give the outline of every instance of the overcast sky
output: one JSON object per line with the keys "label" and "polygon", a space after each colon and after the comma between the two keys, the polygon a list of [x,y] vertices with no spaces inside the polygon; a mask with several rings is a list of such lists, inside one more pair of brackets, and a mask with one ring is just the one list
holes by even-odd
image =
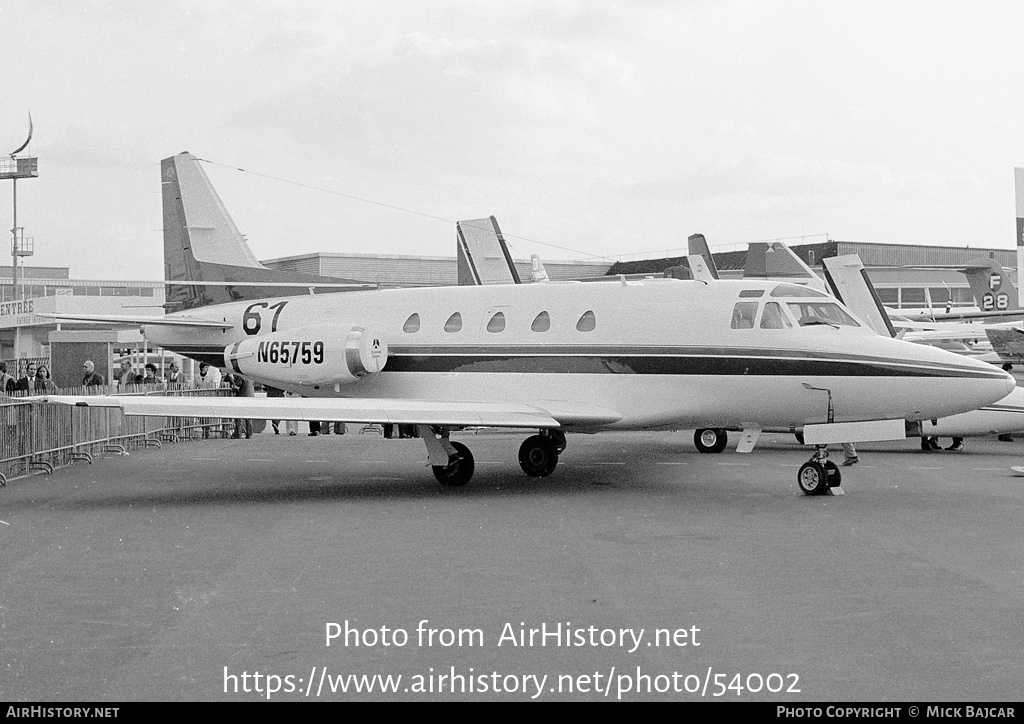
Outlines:
{"label": "overcast sky", "polygon": [[[320,251],[454,255],[456,220],[495,215],[519,258],[630,258],[643,252],[681,249],[690,233],[703,232],[714,248],[785,237],[1014,248],[1013,166],[1024,166],[1024,2],[1002,2],[809,2],[532,0],[234,2],[0,0],[0,153],[8,154],[25,140],[30,109],[36,130],[29,151],[39,159],[39,177],[18,184],[18,222],[36,242],[35,265],[69,266],[75,278],[162,279],[162,251],[159,161],[183,150],[214,163],[203,166],[259,259]],[[11,183],[0,183],[0,229],[11,227]],[[345,198],[344,194],[418,212],[414,214]]]}

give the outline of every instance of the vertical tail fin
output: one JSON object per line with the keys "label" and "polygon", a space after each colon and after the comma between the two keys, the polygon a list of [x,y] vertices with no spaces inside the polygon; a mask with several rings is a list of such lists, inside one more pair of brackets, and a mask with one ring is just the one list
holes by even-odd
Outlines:
{"label": "vertical tail fin", "polygon": [[1015,190],[1016,224],[1017,264],[1017,290],[1024,290],[1024,168],[1015,168]]}
{"label": "vertical tail fin", "polygon": [[1018,291],[1014,287],[1009,276],[1002,267],[994,259],[980,258],[968,262],[961,270],[966,276],[976,300],[978,306],[981,311],[1010,311],[1019,309]]}
{"label": "vertical tail fin", "polygon": [[535,283],[545,283],[550,281],[549,277],[544,266],[540,256],[536,254],[531,254],[531,281]]}
{"label": "vertical tail fin", "polygon": [[330,284],[335,292],[338,285],[367,285],[351,280],[309,275],[269,269],[258,262],[195,157],[185,152],[161,161],[165,277],[167,306],[172,311],[248,299],[304,294],[318,284]]}
{"label": "vertical tail fin", "polygon": [[858,254],[846,255],[822,259],[825,270],[825,280],[832,294],[873,329],[876,333],[886,336],[896,337],[897,333],[875,290],[866,273]]}
{"label": "vertical tail fin", "polygon": [[689,255],[700,255],[705,261],[707,270],[714,279],[719,279],[719,275],[717,267],[706,240],[703,234],[694,234],[688,237],[688,251]]}
{"label": "vertical tail fin", "polygon": [[758,278],[789,281],[806,285],[824,292],[826,288],[820,277],[785,244],[781,242],[766,243],[762,242],[749,243],[744,269],[744,278]]}
{"label": "vertical tail fin", "polygon": [[483,219],[476,219],[457,222],[458,285],[466,285],[518,284],[522,283],[494,216]]}

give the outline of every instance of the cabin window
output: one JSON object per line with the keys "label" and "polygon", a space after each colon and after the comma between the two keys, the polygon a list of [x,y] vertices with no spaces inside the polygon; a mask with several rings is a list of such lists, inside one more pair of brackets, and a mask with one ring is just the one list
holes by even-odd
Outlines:
{"label": "cabin window", "polygon": [[547,332],[550,328],[550,317],[547,311],[543,311],[536,316],[536,317],[533,321],[531,327],[532,331],[537,332]]}
{"label": "cabin window", "polygon": [[418,313],[413,313],[406,321],[403,328],[404,332],[409,333],[414,333],[419,331],[420,327],[420,317]]}
{"label": "cabin window", "polygon": [[462,319],[460,313],[457,312],[452,314],[446,322],[444,328],[446,332],[452,333],[460,331],[462,327]]}
{"label": "cabin window", "polygon": [[487,331],[493,333],[502,332],[505,328],[505,317],[503,313],[499,311],[492,316],[487,325]]}
{"label": "cabin window", "polygon": [[596,327],[596,318],[594,312],[589,310],[583,314],[578,321],[576,327],[579,332],[588,332],[593,331]]}
{"label": "cabin window", "polygon": [[765,305],[760,324],[761,329],[778,329],[791,328],[792,324],[780,306],[777,302],[770,302]]}
{"label": "cabin window", "polygon": [[746,329],[753,328],[758,306],[757,302],[739,302],[735,304],[732,315],[731,329]]}
{"label": "cabin window", "polygon": [[838,304],[831,302],[792,302],[788,303],[789,308],[797,319],[800,326],[805,326],[818,324],[859,327],[855,319],[842,309]]}

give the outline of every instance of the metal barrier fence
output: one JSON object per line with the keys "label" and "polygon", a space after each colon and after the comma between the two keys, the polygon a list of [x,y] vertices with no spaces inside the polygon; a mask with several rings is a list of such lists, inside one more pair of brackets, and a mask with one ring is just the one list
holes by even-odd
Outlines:
{"label": "metal barrier fence", "polygon": [[[59,404],[42,403],[27,397],[0,398],[0,487],[8,480],[40,469],[51,473],[55,467],[67,465],[76,460],[92,461],[94,455],[110,452],[124,454],[131,448],[159,446],[164,442],[199,437],[224,436],[234,421],[216,418],[125,416],[119,408],[99,407],[82,407]],[[208,396],[230,396],[231,390],[226,387],[215,389],[168,389],[155,385],[147,388],[138,386],[133,394]],[[109,388],[93,387],[83,389],[95,394],[109,393]],[[61,394],[84,394],[66,388]]]}

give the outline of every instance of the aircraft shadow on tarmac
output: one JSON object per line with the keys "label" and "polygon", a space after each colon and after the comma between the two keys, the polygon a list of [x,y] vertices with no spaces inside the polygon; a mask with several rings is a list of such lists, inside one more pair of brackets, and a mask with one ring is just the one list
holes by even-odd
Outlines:
{"label": "aircraft shadow on tarmac", "polygon": [[[66,492],[53,488],[30,500],[12,501],[5,508],[9,511],[46,507],[51,510],[74,511],[117,508],[180,508],[194,506],[268,505],[313,502],[357,503],[363,501],[396,500],[432,500],[440,498],[470,499],[542,496],[591,496],[628,487],[629,491],[656,494],[684,487],[689,479],[655,480],[639,474],[623,481],[618,473],[586,467],[561,470],[556,475],[536,481],[508,469],[480,472],[470,485],[459,488],[439,486],[428,471],[414,476],[395,471],[360,472],[356,471],[313,472],[291,480],[265,473],[256,478],[220,478],[214,481],[185,480],[143,483],[136,489],[125,489],[125,484],[117,484],[118,490],[101,490],[78,487]],[[22,480],[23,485],[61,486],[59,475],[45,480]]]}

